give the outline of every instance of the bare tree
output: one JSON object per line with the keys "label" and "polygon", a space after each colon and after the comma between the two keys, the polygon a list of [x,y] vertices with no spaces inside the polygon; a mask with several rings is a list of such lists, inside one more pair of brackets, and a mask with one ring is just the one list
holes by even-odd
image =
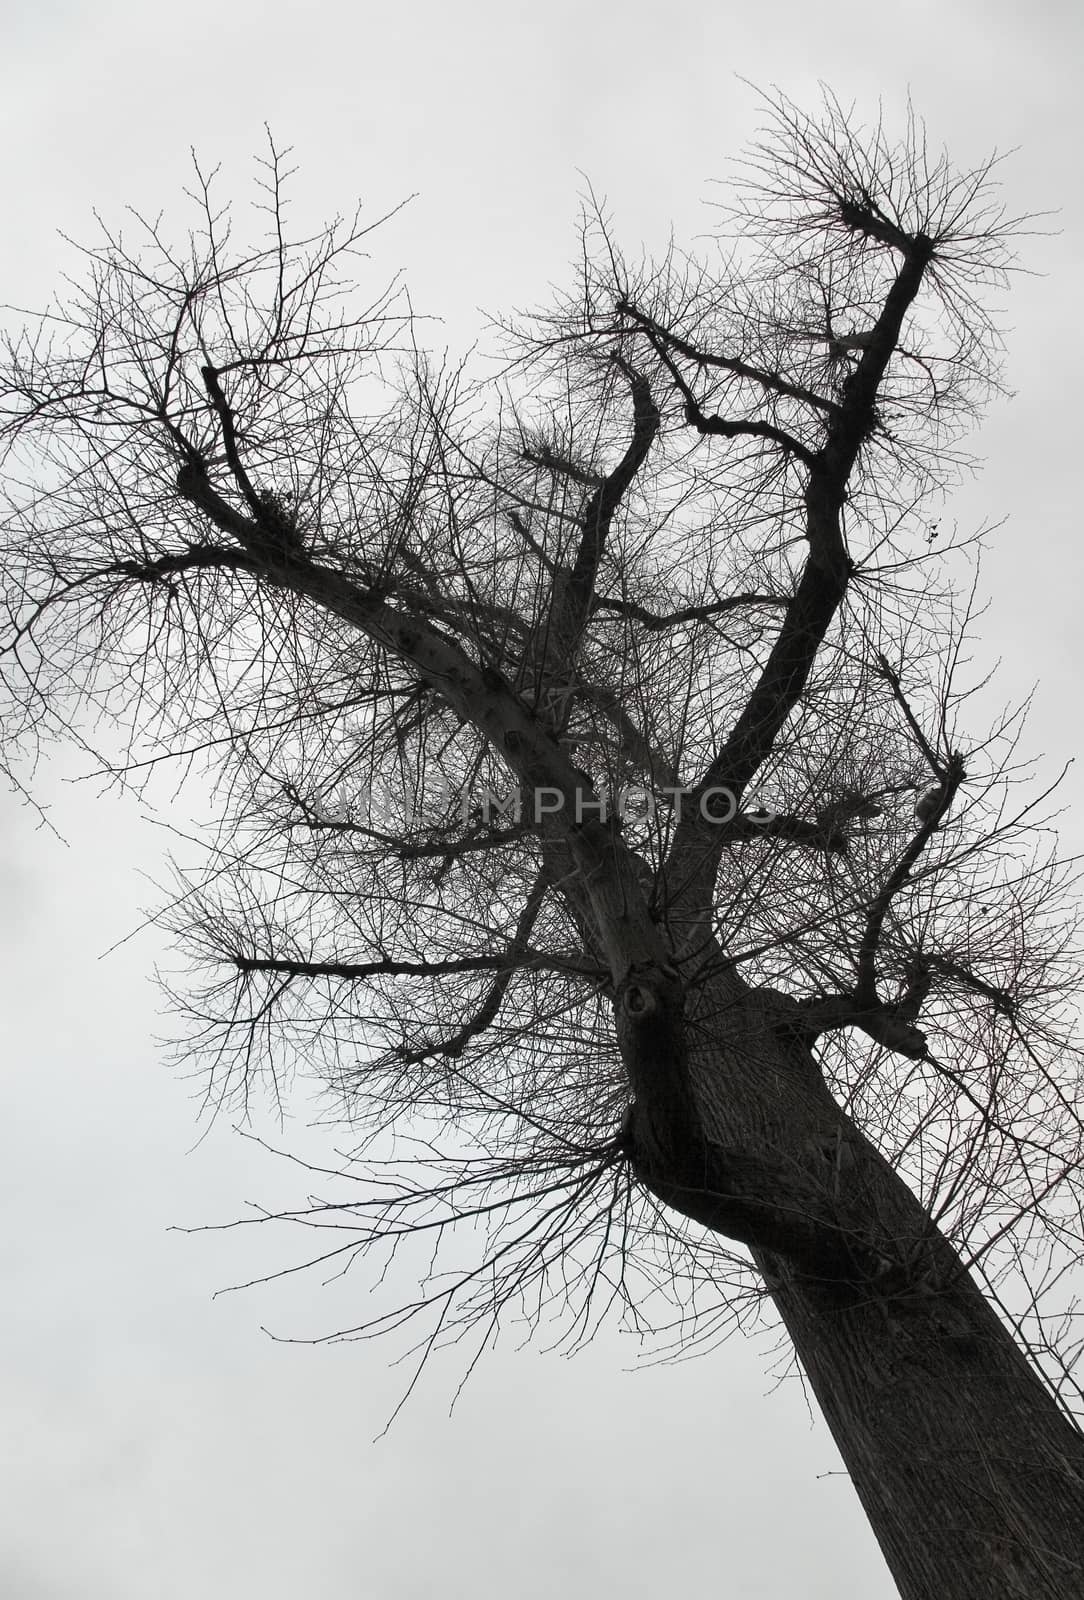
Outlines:
{"label": "bare tree", "polygon": [[625,261],[599,208],[585,215],[581,278],[565,301],[497,328],[497,355],[477,373],[432,359],[400,285],[365,294],[350,281],[371,228],[357,219],[296,243],[289,234],[275,149],[261,171],[262,242],[246,254],[201,176],[196,231],[181,245],[139,217],[137,247],[110,233],[86,250],[87,280],[7,349],[2,416],[6,456],[4,681],[9,738],[80,737],[117,781],[137,785],[163,763],[214,776],[222,827],[165,911],[195,969],[180,997],[213,1106],[317,1072],[354,1131],[358,1153],[287,1219],[316,1233],[315,1262],[381,1259],[412,1238],[430,1247],[408,1303],[338,1336],[417,1325],[420,1347],[553,1310],[575,1343],[610,1309],[687,1349],[762,1311],[783,1320],[905,1600],[1084,1595],[1084,1440],[1071,1412],[1075,1309],[1061,1291],[1082,1244],[1072,873],[1051,851],[1044,805],[1016,751],[1018,712],[976,736],[965,637],[976,612],[969,540],[941,540],[928,511],[965,461],[957,441],[996,382],[997,337],[986,299],[1004,280],[1015,223],[996,204],[989,166],[958,174],[912,123],[901,143],[853,125],[831,98],[814,118],[775,98],[764,136],[738,174],[713,260]]}

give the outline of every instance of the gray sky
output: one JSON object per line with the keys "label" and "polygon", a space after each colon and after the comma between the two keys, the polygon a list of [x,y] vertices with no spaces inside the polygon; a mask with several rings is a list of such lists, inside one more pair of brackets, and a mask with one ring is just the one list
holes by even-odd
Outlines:
{"label": "gray sky", "polygon": [[[0,1036],[5,1114],[0,1123],[3,1265],[0,1590],[18,1600],[369,1596],[586,1597],[707,1591],[752,1600],[887,1600],[894,1592],[824,1426],[810,1417],[798,1382],[775,1383],[770,1347],[737,1342],[698,1361],[630,1373],[637,1350],[612,1332],[571,1362],[508,1342],[484,1361],[449,1420],[459,1366],[439,1363],[387,1438],[372,1444],[405,1382],[381,1345],[274,1345],[259,1331],[325,1332],[362,1279],[325,1298],[314,1282],[211,1302],[213,1290],[284,1260],[283,1238],[167,1233],[170,1225],[232,1218],[250,1197],[272,1203],[285,1192],[281,1167],[219,1125],[197,1146],[196,1088],[166,1070],[155,1039],[168,1029],[148,979],[161,947],[146,934],[99,958],[137,924],[164,849],[162,834],[122,803],[67,781],[76,768],[64,759],[38,773],[65,847],[6,796],[0,803]],[[1078,390],[1084,355],[1076,306],[1081,244],[1081,26],[1075,6],[915,3],[888,14],[866,4],[735,6],[615,4],[312,5],[194,0],[178,11],[133,3],[16,4],[6,6],[2,95],[5,225],[0,242],[0,300],[40,304],[67,258],[55,232],[89,235],[92,211],[177,209],[192,144],[240,196],[267,120],[301,165],[297,203],[313,220],[362,198],[376,211],[416,191],[420,197],[374,245],[381,265],[405,267],[416,306],[447,319],[442,341],[465,347],[488,311],[535,304],[566,274],[585,175],[606,197],[628,249],[709,230],[711,183],[756,128],[755,100],[736,73],[811,104],[820,78],[864,109],[899,116],[907,96],[959,162],[1020,145],[1004,173],[1013,210],[1060,210],[1059,233],[1024,243],[1025,263],[1041,276],[1017,280],[1009,317],[1011,403],[997,403],[977,447],[988,466],[947,508],[965,526],[1007,518],[985,572],[991,602],[978,658],[1002,661],[1005,699],[1038,685],[1030,747],[1058,765],[1075,752],[1081,691]],[[1083,845],[1079,806],[1068,843]]]}

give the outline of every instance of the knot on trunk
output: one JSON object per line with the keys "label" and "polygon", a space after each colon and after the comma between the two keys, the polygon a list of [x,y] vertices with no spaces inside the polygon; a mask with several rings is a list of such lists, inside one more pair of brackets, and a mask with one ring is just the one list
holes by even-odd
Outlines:
{"label": "knot on trunk", "polygon": [[658,999],[651,989],[633,981],[627,985],[622,996],[622,1001],[629,1017],[633,1020],[642,1020],[656,1013],[659,1008]]}
{"label": "knot on trunk", "polygon": [[630,1124],[627,1137],[635,1149],[634,1163],[663,1174],[681,1170],[692,1158],[701,1141],[700,1126],[689,1083],[685,1031],[683,986],[676,970],[666,961],[634,964],[618,986],[613,1001],[617,1035],[631,1094],[636,1103],[635,1135]]}
{"label": "knot on trunk", "polygon": [[664,1012],[672,1014],[682,1006],[683,995],[680,977],[676,967],[661,963],[658,967],[632,968],[617,989],[616,1003],[620,1016],[632,1024],[644,1024]]}

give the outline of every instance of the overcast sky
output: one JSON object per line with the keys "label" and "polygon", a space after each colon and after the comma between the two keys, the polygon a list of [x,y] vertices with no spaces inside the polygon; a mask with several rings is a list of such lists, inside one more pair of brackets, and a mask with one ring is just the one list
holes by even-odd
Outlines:
{"label": "overcast sky", "polygon": [[[125,805],[72,782],[67,759],[37,773],[65,846],[7,796],[0,805],[3,1278],[0,1591],[16,1600],[206,1600],[467,1597],[716,1594],[751,1600],[889,1600],[894,1591],[827,1433],[793,1379],[776,1386],[770,1346],[734,1343],[696,1362],[632,1372],[636,1350],[612,1332],[572,1362],[509,1343],[484,1361],[449,1419],[458,1365],[438,1364],[389,1435],[373,1444],[405,1382],[380,1345],[275,1345],[259,1329],[318,1334],[335,1319],[316,1282],[211,1301],[212,1291],[283,1259],[283,1239],[167,1232],[170,1225],[225,1219],[284,1192],[280,1165],[218,1125],[199,1142],[194,1086],[169,1073],[156,1040],[168,1029],[148,977],[162,951],[150,934],[102,954],[137,926],[165,848],[161,832]],[[363,199],[377,211],[413,192],[419,197],[375,245],[384,266],[405,268],[416,307],[446,318],[441,341],[468,346],[487,311],[539,303],[574,254],[577,202],[587,180],[606,196],[626,247],[692,239],[712,224],[703,200],[757,124],[756,100],[739,75],[811,104],[820,79],[863,109],[899,119],[907,97],[960,162],[1019,145],[1004,174],[1012,210],[1059,210],[1058,233],[1028,241],[1008,320],[1012,401],[997,404],[976,447],[989,464],[947,509],[965,527],[1006,519],[987,567],[982,658],[1002,658],[1005,698],[1038,685],[1031,744],[1055,766],[1075,753],[1082,687],[1079,473],[1082,25],[1074,5],[780,3],[771,6],[625,3],[301,4],[190,0],[184,7],[8,1],[0,99],[4,177],[0,301],[41,304],[67,259],[56,231],[87,236],[93,212],[178,210],[191,145],[241,194],[266,120],[297,155],[299,205],[314,219]],[[1068,842],[1084,840],[1079,805]]]}

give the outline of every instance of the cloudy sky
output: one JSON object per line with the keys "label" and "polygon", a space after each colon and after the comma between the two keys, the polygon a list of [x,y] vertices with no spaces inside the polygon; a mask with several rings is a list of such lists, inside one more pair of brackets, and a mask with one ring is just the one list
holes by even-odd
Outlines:
{"label": "cloudy sky", "polygon": [[[888,1600],[894,1591],[830,1440],[793,1379],[778,1385],[771,1347],[737,1343],[695,1362],[632,1372],[637,1352],[612,1333],[575,1361],[503,1345],[483,1363],[449,1418],[459,1367],[439,1363],[386,1439],[374,1443],[405,1382],[381,1346],[276,1345],[260,1329],[317,1334],[332,1320],[316,1283],[212,1300],[212,1291],[282,1260],[282,1240],[169,1232],[171,1225],[224,1219],[281,1193],[281,1168],[224,1126],[198,1126],[195,1089],[162,1065],[160,1001],[148,980],[161,949],[137,928],[165,847],[153,820],[73,779],[75,763],[61,758],[36,775],[64,844],[7,796],[0,803],[0,1029],[5,1113],[0,1123],[3,1276],[0,1590],[18,1600],[342,1597],[659,1595],[697,1590],[756,1600]],[[997,404],[977,445],[988,466],[947,509],[964,526],[1006,519],[987,567],[982,659],[1001,659],[1005,698],[1038,685],[1030,746],[1055,766],[1075,752],[1082,700],[1077,395],[1084,354],[1077,312],[1081,243],[1081,19],[1069,3],[914,3],[892,11],[834,0],[755,6],[626,3],[302,4],[191,0],[182,8],[8,0],[0,101],[4,179],[0,300],[30,306],[45,299],[67,259],[57,230],[86,236],[92,215],[177,208],[191,145],[241,193],[266,120],[295,151],[306,215],[419,196],[380,241],[382,263],[405,268],[416,306],[445,318],[442,342],[468,346],[487,311],[538,303],[574,254],[577,202],[587,180],[606,196],[626,245],[689,242],[712,223],[702,202],[757,123],[751,80],[811,104],[821,79],[862,109],[899,117],[907,97],[960,162],[1019,146],[1004,172],[1011,209],[1061,213],[1028,243],[1008,320],[1011,401]],[[1068,842],[1084,844],[1079,804]]]}

